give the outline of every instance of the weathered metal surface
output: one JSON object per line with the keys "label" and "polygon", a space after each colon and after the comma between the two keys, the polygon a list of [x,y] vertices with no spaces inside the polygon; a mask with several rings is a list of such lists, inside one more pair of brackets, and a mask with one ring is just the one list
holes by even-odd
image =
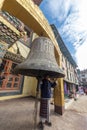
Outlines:
{"label": "weathered metal surface", "polygon": [[54,52],[54,46],[51,40],[45,37],[40,37],[38,38],[37,38],[32,42],[31,47],[30,53],[28,57],[24,62],[20,64],[15,68],[15,72],[25,75],[34,76],[32,77],[37,77],[39,76],[44,77],[45,75],[49,75],[51,77],[64,77],[64,73],[63,73],[62,69],[60,69],[55,59]]}

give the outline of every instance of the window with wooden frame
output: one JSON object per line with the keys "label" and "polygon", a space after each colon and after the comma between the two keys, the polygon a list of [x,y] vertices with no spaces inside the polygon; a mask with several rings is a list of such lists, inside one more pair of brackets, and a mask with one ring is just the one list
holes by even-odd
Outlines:
{"label": "window with wooden frame", "polygon": [[16,65],[16,63],[10,60],[3,60],[4,69],[3,70],[1,73],[3,73],[3,75],[5,78],[0,81],[0,91],[7,90],[20,90],[21,85],[22,75],[17,74],[19,75],[17,75],[13,73],[13,70]]}

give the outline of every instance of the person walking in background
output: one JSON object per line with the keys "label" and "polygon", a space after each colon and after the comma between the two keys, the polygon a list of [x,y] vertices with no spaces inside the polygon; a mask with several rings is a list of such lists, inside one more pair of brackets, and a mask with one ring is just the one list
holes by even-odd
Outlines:
{"label": "person walking in background", "polygon": [[38,123],[39,128],[43,129],[44,127],[43,123],[44,124],[45,124],[49,126],[53,125],[52,124],[50,121],[50,105],[51,91],[51,87],[53,87],[53,88],[57,85],[55,81],[50,79],[49,76],[46,76],[42,81],[40,89],[41,89],[41,93],[40,106],[40,120],[39,125]]}

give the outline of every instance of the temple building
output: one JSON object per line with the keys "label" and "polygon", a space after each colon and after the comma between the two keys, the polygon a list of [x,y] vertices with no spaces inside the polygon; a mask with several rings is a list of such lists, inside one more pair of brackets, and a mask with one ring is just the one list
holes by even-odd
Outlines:
{"label": "temple building", "polygon": [[[17,64],[21,63],[26,59],[30,52],[32,41],[36,38],[41,36],[49,38],[52,42],[54,46],[54,52],[56,60],[58,65],[64,72],[66,76],[63,80],[63,78],[58,78],[57,80],[58,84],[54,92],[54,111],[59,114],[62,115],[64,112],[65,108],[64,95],[64,91],[67,91],[66,87],[69,86],[73,85],[77,85],[77,80],[75,75],[76,73],[75,69],[77,65],[76,64],[67,50],[61,39],[62,38],[56,39],[55,37],[56,33],[59,36],[58,32],[54,33],[52,29],[47,20],[40,9],[38,5],[40,4],[42,0],[1,0],[0,3],[0,74],[3,74],[5,78],[4,79],[4,80],[0,82],[0,97],[4,97],[4,99],[9,99],[29,96],[36,97],[36,92],[37,80],[35,77],[25,76],[18,74],[14,74],[14,69]],[[62,43],[60,47],[60,45],[61,41]],[[58,31],[55,29],[54,29],[54,30]]]}

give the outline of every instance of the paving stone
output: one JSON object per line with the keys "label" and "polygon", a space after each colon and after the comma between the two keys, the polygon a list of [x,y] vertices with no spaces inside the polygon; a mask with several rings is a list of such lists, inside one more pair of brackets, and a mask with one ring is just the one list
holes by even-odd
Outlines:
{"label": "paving stone", "polygon": [[[34,130],[34,114],[35,108],[34,110],[35,99],[29,98],[21,98],[19,99],[15,99],[4,101],[0,101],[0,130]],[[83,95],[79,97],[78,100],[73,102],[66,110],[63,116],[57,115],[59,114],[54,113],[54,105],[51,105],[51,116],[52,127],[45,126],[44,129],[45,130],[87,130],[87,96],[85,95]],[[37,118],[37,122],[39,122],[39,117]],[[39,110],[39,102],[38,104],[38,110]],[[38,115],[39,115],[39,111],[38,111]],[[36,129],[38,130],[38,128]]]}

